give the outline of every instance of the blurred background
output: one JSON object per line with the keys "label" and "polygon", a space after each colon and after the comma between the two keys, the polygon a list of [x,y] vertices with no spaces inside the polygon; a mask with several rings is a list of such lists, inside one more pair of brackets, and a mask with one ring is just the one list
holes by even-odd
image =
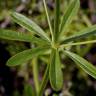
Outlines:
{"label": "blurred background", "polygon": [[[28,43],[13,41],[11,41],[0,39],[0,96],[36,96],[35,93],[34,79],[32,78],[34,77],[33,70],[33,66],[28,62],[19,66],[14,67],[10,68],[6,65],[6,61],[12,56],[26,49],[31,48],[32,44]],[[96,80],[91,77],[88,75],[74,64],[69,58],[64,58],[63,54],[61,53],[64,76],[64,84],[63,88],[60,92],[56,92],[50,87],[50,83],[48,83],[44,92],[44,96],[96,96]],[[0,0],[0,28],[15,30],[17,31],[26,32],[26,30],[21,27],[17,24],[12,21],[10,15],[9,16],[10,11],[15,11],[25,15],[26,16],[34,21],[47,32],[49,32],[48,24],[47,21],[44,9],[42,0]],[[68,36],[72,34],[75,32],[92,25],[92,24],[96,24],[96,0],[80,0],[81,4],[81,7],[77,15],[74,19],[68,30],[64,35]],[[77,53],[88,60],[89,61],[95,66],[96,64],[96,44],[91,44],[87,45],[71,47],[69,49]],[[39,59],[35,60],[36,62],[34,63],[38,63],[39,80],[42,81],[42,77],[44,73],[46,65],[48,61],[47,56],[45,57],[40,57]],[[51,22],[54,21],[54,15],[53,13],[54,9],[54,1],[56,0],[46,0],[50,16]],[[68,5],[71,0],[61,0],[61,15],[63,14],[65,9]],[[84,38],[83,40],[84,40],[96,39],[96,38],[95,34],[94,36]],[[30,84],[32,88],[28,88]],[[26,93],[30,93],[29,95]],[[81,41],[83,41],[82,40],[78,40]]]}

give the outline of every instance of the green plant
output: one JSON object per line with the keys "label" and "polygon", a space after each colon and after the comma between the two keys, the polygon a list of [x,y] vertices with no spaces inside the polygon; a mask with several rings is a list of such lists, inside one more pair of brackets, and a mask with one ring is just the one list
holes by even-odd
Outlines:
{"label": "green plant", "polygon": [[[40,55],[50,55],[50,64],[48,64],[44,75],[43,80],[37,93],[38,96],[42,96],[43,92],[44,89],[48,81],[49,78],[50,82],[50,83],[53,89],[57,91],[61,90],[63,85],[63,75],[60,58],[60,52],[62,52],[67,56],[70,58],[87,73],[96,79],[96,68],[91,64],[87,61],[81,57],[67,49],[68,46],[72,46],[85,44],[94,43],[96,42],[96,40],[94,40],[78,42],[78,38],[79,39],[86,37],[87,37],[96,33],[96,25],[91,26],[71,36],[64,38],[62,34],[67,31],[68,27],[71,23],[73,18],[77,13],[80,5],[80,1],[78,0],[73,0],[69,5],[65,12],[64,16],[63,16],[61,20],[60,15],[60,0],[55,0],[55,13],[54,28],[52,28],[51,22],[49,17],[48,12],[46,5],[45,0],[43,0],[45,10],[49,26],[50,32],[51,37],[47,34],[36,24],[35,23],[24,16],[20,14],[15,12],[11,12],[11,16],[13,20],[14,21],[29,31],[31,33],[26,33],[17,32],[9,30],[0,29],[0,38],[12,40],[16,40],[21,41],[33,43],[37,46],[36,47],[28,50],[26,50],[17,54],[8,60],[7,65],[10,66],[14,66],[22,64],[31,59],[34,59],[35,56],[36,58]],[[37,73],[36,71],[35,75]]]}

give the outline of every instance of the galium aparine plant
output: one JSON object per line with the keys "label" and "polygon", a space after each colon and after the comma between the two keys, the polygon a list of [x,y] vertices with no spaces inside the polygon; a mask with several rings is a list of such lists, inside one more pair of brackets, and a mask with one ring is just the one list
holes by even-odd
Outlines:
{"label": "galium aparine plant", "polygon": [[18,41],[29,42],[35,44],[36,46],[35,48],[29,49],[19,53],[12,57],[7,61],[7,65],[10,66],[16,66],[22,64],[31,59],[40,55],[44,55],[45,54],[50,55],[50,62],[47,66],[42,82],[39,89],[38,96],[42,96],[43,92],[44,89],[49,79],[50,81],[51,87],[56,91],[58,91],[62,89],[63,83],[63,75],[60,58],[60,52],[64,53],[67,56],[71,59],[88,74],[92,76],[92,77],[96,79],[96,69],[93,65],[83,58],[77,54],[73,52],[71,52],[65,47],[79,45],[85,44],[94,43],[96,42],[96,40],[85,41],[79,42],[76,40],[96,34],[96,25],[93,25],[74,34],[74,35],[61,39],[61,38],[68,28],[72,21],[74,17],[77,13],[79,9],[80,5],[80,0],[72,0],[65,11],[64,15],[61,18],[60,13],[60,0],[55,0],[55,11],[54,28],[52,28],[52,25],[49,16],[45,0],[43,0],[44,7],[46,14],[50,31],[50,36],[41,28],[35,23],[23,15],[19,14],[21,13],[11,12],[11,16],[12,20],[30,32],[28,33],[17,32],[10,30],[4,29],[0,29],[0,38],[5,39]]}

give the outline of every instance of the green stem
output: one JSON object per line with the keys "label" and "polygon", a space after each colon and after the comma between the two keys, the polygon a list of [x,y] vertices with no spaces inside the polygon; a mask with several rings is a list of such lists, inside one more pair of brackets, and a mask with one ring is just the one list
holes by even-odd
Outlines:
{"label": "green stem", "polygon": [[33,76],[35,85],[36,91],[37,96],[38,96],[39,89],[39,85],[38,74],[38,69],[37,62],[37,58],[34,58],[32,61],[33,72]]}

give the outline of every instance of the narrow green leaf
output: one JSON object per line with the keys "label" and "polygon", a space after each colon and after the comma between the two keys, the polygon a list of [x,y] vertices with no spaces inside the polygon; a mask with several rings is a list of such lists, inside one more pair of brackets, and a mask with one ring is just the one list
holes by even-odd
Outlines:
{"label": "narrow green leaf", "polygon": [[33,58],[34,57],[44,53],[47,49],[48,48],[35,48],[27,50],[26,50],[17,54],[9,59],[7,62],[8,67],[9,66],[13,66],[20,65]]}
{"label": "narrow green leaf", "polygon": [[65,13],[63,17],[62,16],[62,20],[60,26],[60,33],[61,33],[65,32],[69,25],[72,21],[72,20],[77,13],[80,6],[80,1],[78,0],[73,0],[69,5],[67,9],[66,11],[65,9]]}
{"label": "narrow green leaf", "polygon": [[65,54],[69,57],[79,66],[87,73],[92,76],[92,77],[96,79],[96,67],[95,67],[90,63],[81,57],[74,53],[68,51],[64,51]]}
{"label": "narrow green leaf", "polygon": [[47,43],[49,43],[44,40],[40,38],[38,38],[34,36],[31,34],[26,34],[22,32],[17,32],[10,30],[6,30],[8,29],[4,30],[6,29],[0,29],[0,38],[5,39],[19,41],[21,41],[35,43],[41,45],[45,45],[43,44],[47,45]]}
{"label": "narrow green leaf", "polygon": [[49,75],[51,85],[53,89],[57,91],[61,90],[63,83],[63,74],[61,68],[61,64],[58,50],[56,49],[52,49],[51,55],[50,60],[51,58],[50,62]]}
{"label": "narrow green leaf", "polygon": [[22,15],[18,13],[15,12],[11,13],[11,16],[14,21],[18,24],[25,28],[26,29],[31,32],[35,32],[37,35],[41,36],[41,37],[49,42],[50,42],[50,40],[44,31],[35,23],[23,15]]}
{"label": "narrow green leaf", "polygon": [[40,89],[39,92],[39,96],[43,96],[43,93],[46,86],[48,82],[49,78],[49,64],[48,64],[46,69],[45,72],[43,79],[41,83]]}
{"label": "narrow green leaf", "polygon": [[76,40],[81,38],[88,37],[88,36],[96,34],[96,25],[94,25],[81,31],[76,33],[75,35],[68,37],[64,40],[63,40],[62,44]]}
{"label": "narrow green leaf", "polygon": [[52,41],[53,39],[53,32],[51,23],[50,18],[49,16],[47,7],[46,2],[47,1],[43,0],[44,7],[46,14],[49,27],[52,37]]}
{"label": "narrow green leaf", "polygon": [[63,44],[59,47],[62,48],[70,46],[74,46],[81,45],[89,44],[96,43],[96,40],[89,40],[87,41],[78,42],[74,43],[76,42],[73,43]]}
{"label": "narrow green leaf", "polygon": [[55,14],[54,27],[54,42],[57,42],[58,38],[59,30],[60,18],[60,0],[55,0]]}

